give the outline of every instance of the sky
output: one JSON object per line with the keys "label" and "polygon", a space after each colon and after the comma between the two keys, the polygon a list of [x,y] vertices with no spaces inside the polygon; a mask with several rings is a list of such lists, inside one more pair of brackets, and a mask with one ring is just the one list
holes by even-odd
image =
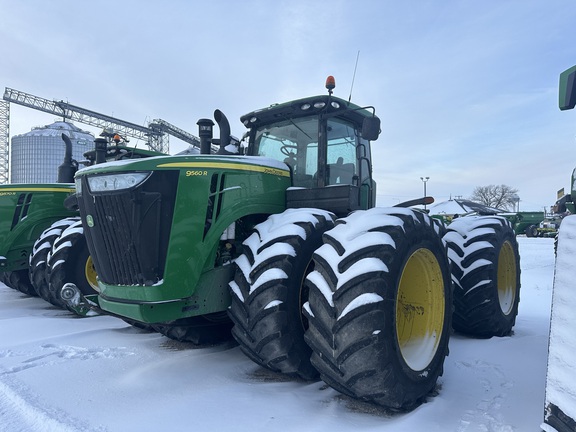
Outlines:
{"label": "sky", "polygon": [[[121,1],[82,2],[67,0],[0,0],[0,90],[9,87],[51,100],[60,100],[144,126],[158,117],[196,135],[198,118],[212,118],[215,109],[221,109],[230,120],[233,135],[241,137],[245,130],[239,119],[243,114],[272,104],[325,92],[324,83],[328,74],[336,77],[335,95],[364,106],[374,106],[382,122],[382,134],[373,144],[373,175],[378,184],[377,205],[388,206],[424,195],[422,177],[427,177],[426,190],[438,203],[454,197],[469,198],[477,186],[506,184],[518,190],[520,210],[543,210],[554,203],[558,189],[569,189],[571,172],[576,165],[576,111],[561,112],[558,108],[558,75],[576,63],[576,7],[572,0],[499,0],[473,1],[307,0],[211,0]],[[10,136],[14,136],[57,120],[53,116],[10,103]],[[171,137],[171,154],[184,149],[188,145]],[[100,133],[86,125],[77,125],[85,130]]]}

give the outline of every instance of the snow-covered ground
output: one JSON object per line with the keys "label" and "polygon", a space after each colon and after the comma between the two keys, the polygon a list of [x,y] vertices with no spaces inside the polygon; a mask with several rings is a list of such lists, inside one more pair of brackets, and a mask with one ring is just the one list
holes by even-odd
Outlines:
{"label": "snow-covered ground", "polygon": [[31,298],[0,284],[0,431],[219,431],[337,431],[446,432],[539,432],[543,417],[551,295],[554,269],[553,239],[519,237],[522,286],[520,308],[513,336],[504,338],[472,339],[457,334],[452,337],[444,374],[439,381],[436,394],[429,397],[428,402],[409,413],[394,413],[341,395],[321,382],[300,382],[267,372],[247,359],[233,342],[199,349],[172,341],[158,334],[142,332],[115,318],[104,316],[77,318],[37,298]]}

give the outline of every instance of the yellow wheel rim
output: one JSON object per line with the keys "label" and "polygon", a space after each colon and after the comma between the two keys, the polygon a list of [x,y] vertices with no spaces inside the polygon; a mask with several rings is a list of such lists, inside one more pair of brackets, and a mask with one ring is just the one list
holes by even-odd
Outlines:
{"label": "yellow wheel rim", "polygon": [[506,315],[510,314],[515,304],[516,294],[517,272],[515,254],[512,245],[508,240],[502,246],[499,255],[498,262],[497,283],[498,297],[501,310]]}
{"label": "yellow wheel rim", "polygon": [[85,275],[86,279],[89,284],[94,290],[99,291],[99,289],[97,279],[97,274],[95,269],[93,263],[91,256],[89,256],[86,262],[85,267]]}
{"label": "yellow wheel rim", "polygon": [[445,310],[444,278],[438,261],[433,253],[428,249],[421,248],[415,251],[408,259],[400,277],[396,302],[396,316],[395,320],[397,339],[403,359],[412,370],[420,371],[426,368],[434,357],[441,339],[444,326]]}

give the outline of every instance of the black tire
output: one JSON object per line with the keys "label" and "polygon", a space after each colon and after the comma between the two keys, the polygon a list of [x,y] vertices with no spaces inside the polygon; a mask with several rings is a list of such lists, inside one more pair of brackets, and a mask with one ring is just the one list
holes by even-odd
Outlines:
{"label": "black tire", "polygon": [[475,216],[456,219],[448,228],[448,233],[443,237],[449,248],[449,255],[452,265],[452,273],[455,286],[454,290],[455,308],[453,320],[454,329],[465,334],[481,337],[504,336],[510,334],[516,320],[520,295],[520,259],[516,237],[511,225],[507,219],[497,216]]}
{"label": "black tire", "polygon": [[[215,313],[207,315],[180,319],[168,322],[152,324],[152,329],[165,336],[171,339],[196,345],[216,344],[231,339],[231,333],[232,323],[226,313]],[[134,323],[126,321],[133,325]]]}
{"label": "black tire", "polygon": [[311,350],[304,340],[304,332],[308,324],[302,314],[302,306],[307,297],[303,282],[305,277],[312,269],[312,254],[322,243],[322,234],[334,225],[335,216],[330,212],[314,209],[290,209],[280,214],[273,215],[254,228],[255,232],[243,243],[244,253],[234,262],[237,268],[234,281],[230,283],[232,298],[229,314],[235,325],[232,332],[244,353],[256,363],[270,370],[309,380],[317,377],[318,373],[310,362]]}
{"label": "black tire", "polygon": [[62,299],[60,293],[61,289],[65,283],[74,283],[83,295],[98,294],[94,288],[96,285],[96,276],[89,253],[81,222],[77,221],[64,230],[54,243],[52,250],[48,258],[48,269],[47,276],[49,283],[50,294],[58,305],[63,308],[67,308],[66,304]]}
{"label": "black tire", "polygon": [[525,230],[526,237],[537,237],[538,235],[537,225],[529,225]]}
{"label": "black tire", "polygon": [[0,282],[4,283],[6,286],[12,289],[16,289],[10,285],[10,273],[12,272],[3,272],[1,273],[0,274]]}
{"label": "black tire", "polygon": [[60,220],[54,223],[44,231],[35,242],[29,258],[29,276],[32,284],[38,295],[46,301],[56,306],[61,307],[59,303],[55,300],[49,289],[49,282],[47,277],[48,269],[48,256],[56,239],[61,235],[64,230],[74,223],[80,220],[78,216]]}
{"label": "black tire", "polygon": [[156,332],[152,324],[150,324],[124,317],[124,318],[121,319],[128,324],[140,330],[142,330],[146,332]]}
{"label": "black tire", "polygon": [[19,291],[25,295],[37,297],[38,295],[35,290],[30,281],[27,268],[22,270],[19,270],[7,272],[4,273],[4,277],[7,281],[6,285],[14,289]]}
{"label": "black tire", "polygon": [[410,410],[419,405],[435,386],[438,378],[442,374],[451,330],[452,302],[452,286],[446,249],[442,239],[443,227],[423,212],[405,208],[375,208],[371,210],[356,212],[345,218],[337,220],[335,228],[324,234],[324,245],[314,254],[315,270],[308,275],[306,282],[309,287],[309,301],[303,306],[310,325],[304,337],[313,350],[312,361],[326,383],[344,394],[394,409]]}

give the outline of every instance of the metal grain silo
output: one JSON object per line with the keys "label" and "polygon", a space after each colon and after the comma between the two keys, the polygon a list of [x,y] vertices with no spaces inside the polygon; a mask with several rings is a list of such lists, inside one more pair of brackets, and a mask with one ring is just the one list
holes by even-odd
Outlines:
{"label": "metal grain silo", "polygon": [[94,136],[88,132],[82,130],[68,122],[58,121],[49,125],[33,128],[30,132],[20,135],[14,136],[11,141],[10,153],[11,167],[11,183],[52,183],[57,181],[58,166],[62,164],[66,147],[61,137],[62,133],[69,136],[73,145],[73,160],[84,160],[83,154],[87,151],[93,149]]}

